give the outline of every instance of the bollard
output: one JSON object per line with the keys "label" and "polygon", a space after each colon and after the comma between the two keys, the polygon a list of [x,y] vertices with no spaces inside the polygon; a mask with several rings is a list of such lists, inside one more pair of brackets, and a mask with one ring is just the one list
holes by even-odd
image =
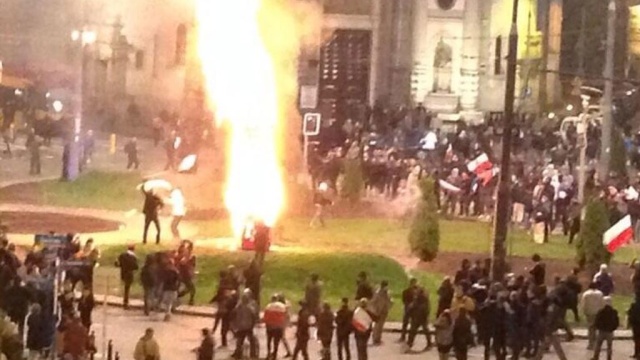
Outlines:
{"label": "bollard", "polygon": [[110,136],[110,154],[113,155],[116,153],[117,142],[116,139],[116,134],[114,133],[113,132]]}
{"label": "bollard", "polygon": [[115,360],[120,360],[120,357],[119,352],[116,352],[115,355]]}
{"label": "bollard", "polygon": [[111,340],[108,341],[107,354],[107,360],[113,360],[113,341]]}

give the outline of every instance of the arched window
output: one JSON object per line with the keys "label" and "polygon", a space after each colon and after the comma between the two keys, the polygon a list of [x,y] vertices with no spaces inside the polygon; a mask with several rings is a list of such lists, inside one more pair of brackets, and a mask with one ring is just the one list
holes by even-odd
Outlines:
{"label": "arched window", "polygon": [[187,29],[185,24],[181,24],[177,27],[176,36],[176,42],[175,61],[176,65],[184,65],[186,61],[187,39]]}

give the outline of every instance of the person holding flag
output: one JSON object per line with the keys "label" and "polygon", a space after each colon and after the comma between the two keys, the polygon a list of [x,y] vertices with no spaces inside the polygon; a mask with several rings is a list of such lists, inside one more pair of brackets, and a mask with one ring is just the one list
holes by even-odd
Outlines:
{"label": "person holding flag", "polygon": [[367,345],[372,332],[372,325],[374,321],[374,316],[368,309],[368,301],[366,298],[362,298],[354,311],[352,321],[357,350],[357,360],[368,360],[368,350]]}

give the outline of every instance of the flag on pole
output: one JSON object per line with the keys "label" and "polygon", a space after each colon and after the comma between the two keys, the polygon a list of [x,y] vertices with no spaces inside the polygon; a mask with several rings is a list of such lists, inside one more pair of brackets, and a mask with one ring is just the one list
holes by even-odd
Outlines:
{"label": "flag on pole", "polygon": [[456,193],[461,191],[462,190],[458,187],[444,180],[439,180],[439,184],[441,189],[452,192]]}
{"label": "flag on pole", "polygon": [[477,174],[481,174],[486,171],[491,169],[493,166],[485,152],[467,164],[467,169],[471,172],[473,172]]}
{"label": "flag on pole", "polygon": [[630,215],[627,215],[619,221],[604,233],[603,238],[603,243],[607,248],[610,253],[614,253],[618,249],[623,246],[629,243],[633,238],[633,230]]}

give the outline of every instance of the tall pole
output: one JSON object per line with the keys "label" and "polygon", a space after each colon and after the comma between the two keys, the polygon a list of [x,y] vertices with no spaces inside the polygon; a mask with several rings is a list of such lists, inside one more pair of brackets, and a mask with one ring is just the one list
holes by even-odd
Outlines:
{"label": "tall pole", "polygon": [[578,43],[578,58],[579,62],[578,67],[578,72],[582,78],[584,77],[585,71],[585,61],[586,39],[585,31],[586,29],[586,12],[584,8],[582,8],[581,13],[581,25],[579,38]]}
{"label": "tall pole", "polygon": [[539,6],[543,6],[543,14],[542,49],[540,69],[544,70],[540,73],[539,92],[539,107],[540,111],[544,112],[547,110],[548,100],[548,95],[547,91],[548,89],[547,80],[548,74],[546,71],[548,67],[549,61],[550,31],[550,4],[551,0],[547,0],[538,2]]}
{"label": "tall pole", "polygon": [[518,0],[514,0],[513,4],[512,23],[509,38],[509,51],[507,59],[506,89],[505,92],[505,112],[502,145],[502,155],[494,227],[494,237],[492,247],[492,266],[491,273],[493,281],[502,281],[506,270],[506,247],[505,247],[509,223],[510,203],[510,167],[512,132],[514,113],[515,90],[516,80],[518,41],[517,19],[518,17]]}
{"label": "tall pole", "polygon": [[[589,104],[588,99],[585,94],[582,98],[581,128],[578,134],[578,139],[580,148],[578,178],[578,201],[581,206],[584,206],[585,194],[586,170],[586,157],[587,139],[586,132],[588,125],[588,117],[587,113]],[[584,7],[581,12],[581,25],[578,43],[579,62],[578,71],[580,77],[583,78],[585,73],[585,54],[586,38],[585,34],[586,26],[586,12]]]}
{"label": "tall pole", "polygon": [[603,118],[601,146],[600,153],[600,161],[599,178],[604,181],[608,178],[611,153],[610,152],[612,133],[612,112],[614,65],[615,40],[616,26],[616,0],[609,0],[608,11],[608,28],[606,42],[606,59],[603,76],[605,80],[604,95],[602,101]]}

